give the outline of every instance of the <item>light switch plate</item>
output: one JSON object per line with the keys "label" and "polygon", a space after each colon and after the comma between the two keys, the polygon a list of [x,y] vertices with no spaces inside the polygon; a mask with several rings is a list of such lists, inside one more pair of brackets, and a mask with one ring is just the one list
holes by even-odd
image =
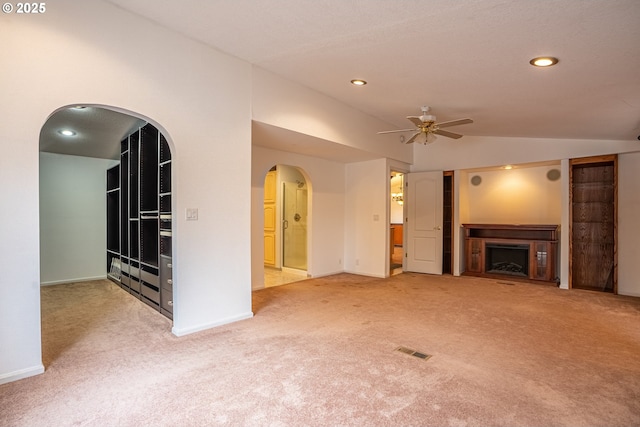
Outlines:
{"label": "light switch plate", "polygon": [[189,221],[194,221],[198,220],[198,209],[196,208],[187,208],[186,211],[186,220]]}

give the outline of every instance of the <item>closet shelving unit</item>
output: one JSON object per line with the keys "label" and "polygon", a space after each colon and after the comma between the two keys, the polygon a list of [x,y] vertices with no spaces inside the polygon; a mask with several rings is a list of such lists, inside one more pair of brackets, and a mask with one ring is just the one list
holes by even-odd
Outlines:
{"label": "closet shelving unit", "polygon": [[120,209],[120,173],[118,164],[107,171],[107,190],[106,195],[107,217],[112,219],[107,224],[107,274],[112,280],[119,281],[121,276],[120,251],[120,219],[119,215]]}
{"label": "closet shelving unit", "polygon": [[[173,316],[173,296],[171,234],[171,156],[168,144],[163,135],[152,124],[146,124],[121,141],[121,155],[119,167],[112,168],[107,173],[108,190],[107,217],[107,230],[108,236],[107,261],[110,266],[117,263],[115,259],[119,257],[119,275],[109,273],[109,277],[129,293],[170,318]],[[119,207],[109,206],[109,195],[117,190],[109,190],[109,177],[119,176],[118,192],[120,197]],[[119,227],[119,232],[113,231]]]}

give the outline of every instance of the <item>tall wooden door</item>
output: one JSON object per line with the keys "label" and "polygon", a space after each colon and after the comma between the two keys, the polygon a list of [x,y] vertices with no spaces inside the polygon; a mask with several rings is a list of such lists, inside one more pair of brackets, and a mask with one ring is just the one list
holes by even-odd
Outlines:
{"label": "tall wooden door", "polygon": [[434,274],[442,274],[443,224],[443,172],[423,172],[406,174],[407,180],[405,184],[406,204],[406,220],[407,238],[405,251],[406,257],[406,271]]}
{"label": "tall wooden door", "polygon": [[571,196],[570,265],[570,279],[571,287],[576,288],[617,293],[616,255],[617,203],[617,165],[615,156],[602,156],[604,157],[571,160],[570,167]]}
{"label": "tall wooden door", "polygon": [[276,171],[273,170],[268,172],[265,178],[264,191],[264,264],[268,266],[275,266],[276,260],[276,193],[277,189],[276,180]]}

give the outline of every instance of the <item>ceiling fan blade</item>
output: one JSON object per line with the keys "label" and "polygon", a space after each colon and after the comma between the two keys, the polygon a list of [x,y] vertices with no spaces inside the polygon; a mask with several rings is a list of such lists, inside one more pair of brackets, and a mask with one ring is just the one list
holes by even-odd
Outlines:
{"label": "ceiling fan blade", "polygon": [[463,135],[447,131],[438,129],[432,133],[439,135],[445,136],[450,138],[457,139],[461,138]]}
{"label": "ceiling fan blade", "polygon": [[460,119],[448,121],[435,124],[440,128],[447,127],[465,124],[473,123],[473,120],[468,118],[463,118],[465,119]]}
{"label": "ceiling fan blade", "polygon": [[417,130],[413,128],[411,129],[401,129],[397,130],[383,131],[377,132],[377,134],[386,134],[390,133],[407,132],[411,132]]}
{"label": "ceiling fan blade", "polygon": [[407,119],[411,121],[413,123],[418,127],[422,126],[423,124],[422,119],[421,121],[420,117],[412,116],[407,116]]}
{"label": "ceiling fan blade", "polygon": [[405,144],[409,144],[414,142],[416,139],[422,132],[417,132],[410,138],[405,143]]}

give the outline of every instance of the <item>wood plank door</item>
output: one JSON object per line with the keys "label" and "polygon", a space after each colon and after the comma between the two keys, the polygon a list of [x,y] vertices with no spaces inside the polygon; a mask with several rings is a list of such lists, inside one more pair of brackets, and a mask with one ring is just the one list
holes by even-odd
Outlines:
{"label": "wood plank door", "polygon": [[571,199],[570,260],[570,283],[572,288],[576,288],[617,293],[616,251],[617,207],[617,173],[615,156],[603,156],[605,157],[572,160],[570,164]]}
{"label": "wood plank door", "polygon": [[406,271],[434,274],[442,274],[443,238],[443,172],[422,172],[420,173],[410,173],[406,175],[407,179],[405,185],[406,220],[405,225],[407,236],[405,252],[406,256]]}

